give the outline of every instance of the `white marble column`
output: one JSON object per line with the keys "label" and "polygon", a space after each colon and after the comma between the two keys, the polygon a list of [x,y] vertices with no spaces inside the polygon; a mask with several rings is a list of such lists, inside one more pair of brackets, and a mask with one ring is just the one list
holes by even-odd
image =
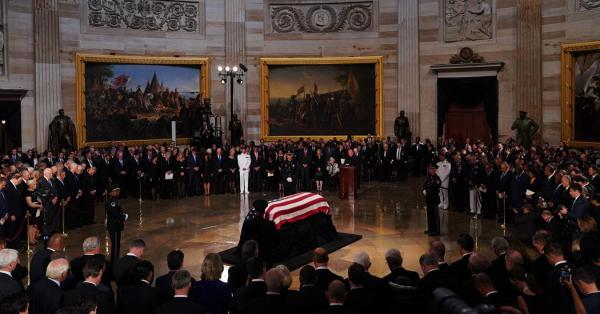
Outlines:
{"label": "white marble column", "polygon": [[[225,64],[232,66],[236,66],[241,63],[246,64],[245,19],[245,0],[227,0],[225,3]],[[244,137],[246,137],[247,130],[246,125],[246,84],[237,84],[234,80],[234,93],[233,97],[234,103],[234,113],[237,114],[244,127]],[[231,114],[229,109],[231,97],[228,85],[226,91],[226,112],[228,113],[225,126],[227,126]],[[226,130],[227,138],[229,138],[228,130]]]}
{"label": "white marble column", "polygon": [[62,107],[61,98],[61,87],[59,45],[59,27],[58,0],[35,0],[34,25],[35,85],[35,105],[36,147],[43,150],[47,148],[48,132],[48,127],[53,118]]}
{"label": "white marble column", "polygon": [[420,106],[419,73],[418,18],[418,1],[412,0],[398,0],[398,68],[397,72],[398,78],[397,82],[398,86],[398,113],[403,109],[409,119],[410,127],[413,137],[420,136]]}

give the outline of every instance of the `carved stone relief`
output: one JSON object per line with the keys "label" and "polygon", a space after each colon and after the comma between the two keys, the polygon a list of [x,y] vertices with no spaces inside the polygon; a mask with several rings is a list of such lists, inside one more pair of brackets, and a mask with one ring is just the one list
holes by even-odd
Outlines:
{"label": "carved stone relief", "polygon": [[268,9],[271,22],[272,33],[319,33],[350,32],[371,31],[373,27],[373,1],[362,1],[360,2],[330,3],[307,3],[285,4],[271,4]]}
{"label": "carved stone relief", "polygon": [[200,3],[196,0],[87,0],[88,18],[89,25],[95,27],[142,30],[146,31],[177,32],[191,33],[199,31],[199,27],[201,16],[199,16],[200,7]]}
{"label": "carved stone relief", "polygon": [[492,39],[494,27],[494,0],[443,0],[443,12],[444,16],[443,23],[443,38],[445,42],[470,41],[485,40]]}
{"label": "carved stone relief", "polygon": [[600,0],[574,0],[576,1],[576,5],[577,11],[587,11],[591,10],[598,9],[600,8]]}

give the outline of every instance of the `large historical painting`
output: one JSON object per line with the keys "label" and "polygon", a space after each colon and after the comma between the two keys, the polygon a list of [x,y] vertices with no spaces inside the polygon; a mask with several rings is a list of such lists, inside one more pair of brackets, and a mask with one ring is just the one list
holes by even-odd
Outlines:
{"label": "large historical painting", "polygon": [[443,0],[444,5],[443,10],[444,17],[443,22],[443,37],[445,42],[488,40],[493,38],[494,26],[494,0]]}
{"label": "large historical painting", "polygon": [[563,53],[562,57],[563,69],[563,136],[565,140],[578,144],[588,145],[593,144],[600,144],[600,129],[596,127],[600,118],[600,42],[594,42],[590,43],[584,43],[563,45]]}
{"label": "large historical painting", "polygon": [[284,59],[263,59],[263,137],[343,137],[348,135],[359,136],[381,134],[381,101],[381,88],[380,73],[381,59],[377,57],[360,57],[356,58],[326,59],[322,58]]}
{"label": "large historical painting", "polygon": [[207,59],[197,58],[151,58],[92,56],[78,55],[79,87],[78,125],[80,126],[80,145],[118,141],[141,143],[171,139],[171,121],[177,121],[177,139],[190,139],[193,135],[194,125],[198,124],[200,116],[199,111],[203,96],[207,95],[206,75]]}

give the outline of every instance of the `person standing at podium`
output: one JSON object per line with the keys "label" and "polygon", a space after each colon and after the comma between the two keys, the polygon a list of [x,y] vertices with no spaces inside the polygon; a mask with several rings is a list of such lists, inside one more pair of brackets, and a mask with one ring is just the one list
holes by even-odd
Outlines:
{"label": "person standing at podium", "polygon": [[296,180],[298,176],[298,166],[293,159],[293,155],[290,151],[286,155],[286,160],[284,160],[281,166],[281,175],[283,183],[284,191],[284,196],[292,195],[296,193]]}
{"label": "person standing at podium", "polygon": [[423,187],[423,193],[426,199],[427,217],[428,226],[426,231],[424,233],[428,234],[431,236],[436,236],[440,235],[440,221],[438,209],[438,206],[440,202],[440,198],[439,194],[441,185],[441,180],[436,173],[437,171],[437,167],[432,165],[428,169],[428,175]]}

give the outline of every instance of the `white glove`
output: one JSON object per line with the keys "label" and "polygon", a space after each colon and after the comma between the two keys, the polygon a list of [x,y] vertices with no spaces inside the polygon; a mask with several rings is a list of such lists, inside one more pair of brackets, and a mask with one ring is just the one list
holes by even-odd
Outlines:
{"label": "white glove", "polygon": [[128,214],[124,214],[125,216],[125,220],[129,219],[128,218]]}
{"label": "white glove", "polygon": [[291,177],[289,177],[285,180],[290,183],[293,181]]}
{"label": "white glove", "polygon": [[425,195],[426,197],[427,193],[426,190],[424,190],[422,191],[423,195]]}

